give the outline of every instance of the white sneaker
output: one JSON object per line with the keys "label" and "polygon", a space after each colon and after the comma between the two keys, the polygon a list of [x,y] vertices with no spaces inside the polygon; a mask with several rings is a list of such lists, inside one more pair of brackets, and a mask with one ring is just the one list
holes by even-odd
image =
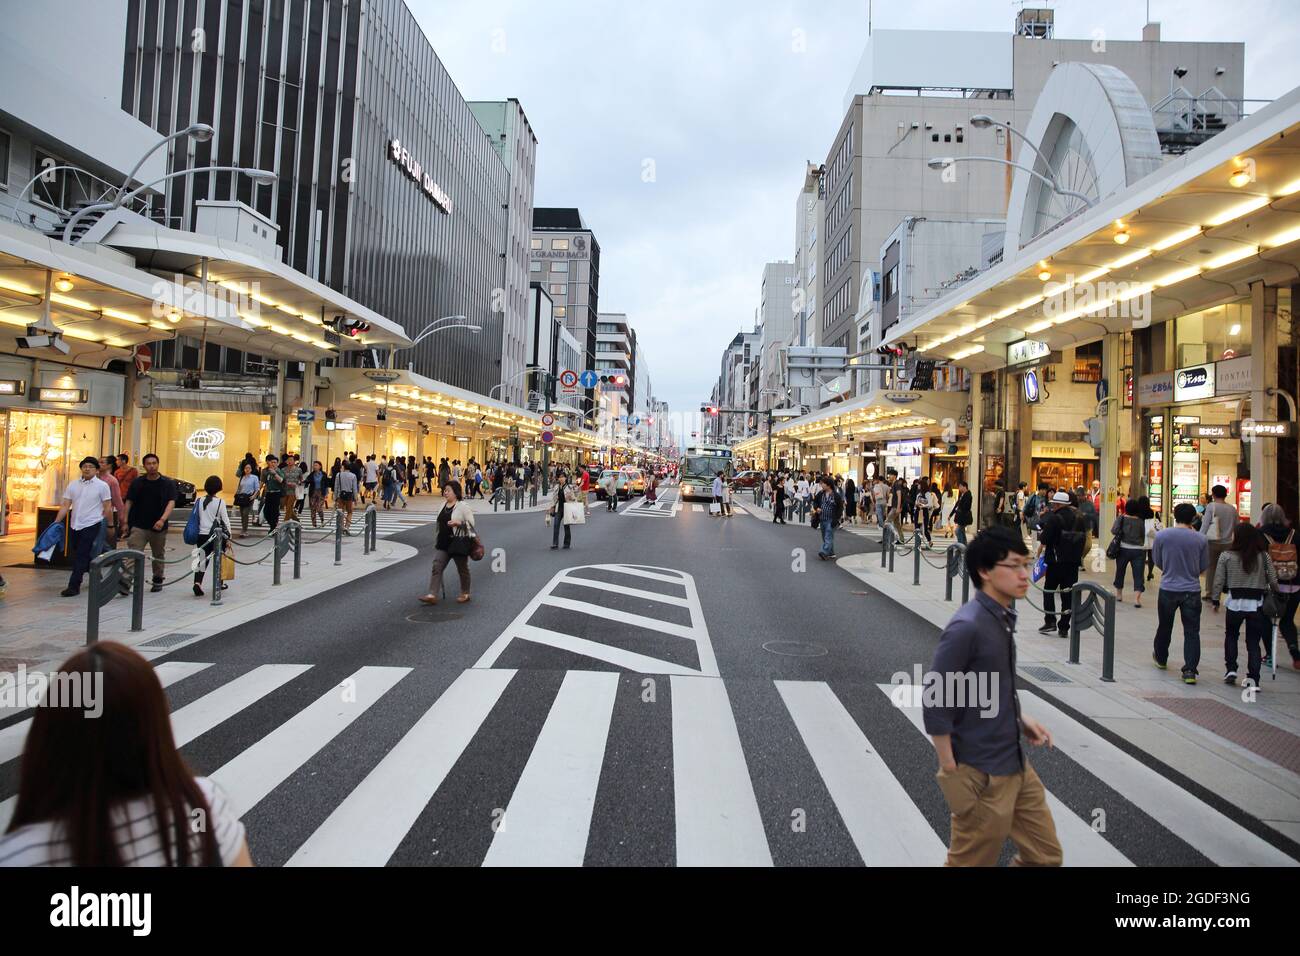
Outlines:
{"label": "white sneaker", "polygon": [[1224,683],[1230,685],[1235,685],[1237,678],[1237,672],[1234,670],[1228,670],[1224,676]]}

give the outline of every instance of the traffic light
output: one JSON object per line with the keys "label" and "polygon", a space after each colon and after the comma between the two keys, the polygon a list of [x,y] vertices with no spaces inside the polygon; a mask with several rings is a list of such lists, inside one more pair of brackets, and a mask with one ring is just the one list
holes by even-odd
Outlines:
{"label": "traffic light", "polygon": [[717,416],[719,412],[718,406],[706,405],[702,405],[700,410],[702,414],[706,414],[710,416]]}
{"label": "traffic light", "polygon": [[900,345],[883,345],[876,348],[877,354],[894,358],[900,358],[905,355],[906,349]]}
{"label": "traffic light", "polygon": [[627,383],[627,379],[625,375],[617,374],[607,374],[599,376],[601,385],[610,385],[617,388],[625,387]]}
{"label": "traffic light", "polygon": [[360,319],[343,315],[335,315],[333,321],[333,326],[339,333],[351,337],[355,337],[371,330],[368,323]]}

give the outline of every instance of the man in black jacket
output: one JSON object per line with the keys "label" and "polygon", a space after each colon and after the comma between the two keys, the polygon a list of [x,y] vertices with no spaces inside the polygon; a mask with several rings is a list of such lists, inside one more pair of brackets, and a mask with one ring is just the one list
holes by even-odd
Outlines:
{"label": "man in black jacket", "polygon": [[[1038,632],[1045,634],[1056,632],[1063,638],[1068,637],[1070,622],[1070,596],[1068,592],[1077,581],[1088,528],[1086,520],[1071,504],[1069,493],[1058,491],[1051,497],[1049,513],[1043,517],[1040,526],[1038,555],[1045,556],[1046,567],[1044,603],[1046,620]],[[1061,591],[1062,611],[1058,618],[1055,612],[1055,600],[1057,591]]]}

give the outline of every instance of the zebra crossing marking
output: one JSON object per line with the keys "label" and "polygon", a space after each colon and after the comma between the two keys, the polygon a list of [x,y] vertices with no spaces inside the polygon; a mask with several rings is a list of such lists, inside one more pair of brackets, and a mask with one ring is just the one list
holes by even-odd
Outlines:
{"label": "zebra crossing marking", "polygon": [[[1063,865],[1089,867],[1131,867],[1136,865],[1057,797],[1044,785],[1046,798],[1063,852]],[[916,685],[905,685],[911,690],[899,691],[900,685],[878,683],[877,687],[897,704],[899,700],[910,702],[900,707],[913,726],[928,740],[923,721],[923,709],[919,703],[920,688]],[[1054,721],[1050,728],[1055,739],[1057,727]]]}
{"label": "zebra crossing marking", "polygon": [[[692,576],[668,569],[614,564],[580,566],[561,570],[536,594],[477,661],[475,668],[491,668],[514,640],[523,640],[586,656],[637,673],[678,675],[697,674],[714,677],[719,675],[704,615]],[[690,624],[685,625],[611,608],[595,602],[557,596],[553,593],[563,584],[588,585],[592,579],[576,576],[575,571],[600,570],[631,577],[677,584],[685,590],[684,606],[689,610]],[[699,668],[685,665],[529,623],[536,611],[545,606],[578,612],[630,627],[638,627],[691,641],[695,646]],[[607,590],[596,585],[595,590]]]}
{"label": "zebra crossing marking", "polygon": [[869,866],[892,866],[941,865],[948,849],[828,684],[823,682],[779,681],[774,683],[864,862]]}
{"label": "zebra crossing marking", "polygon": [[724,682],[717,678],[675,675],[671,677],[673,770],[676,824],[676,861],[678,866],[773,866],[773,861]]}
{"label": "zebra crossing marking", "polygon": [[476,734],[516,672],[510,669],[465,670],[377,765],[288,860],[288,866],[334,865],[384,866]]}
{"label": "zebra crossing marking", "polygon": [[[210,778],[221,786],[242,816],[248,812],[332,740],[413,669],[405,667],[366,666],[362,668],[217,770]],[[346,699],[349,688],[355,693],[351,700]]]}
{"label": "zebra crossing marking", "polygon": [[579,866],[583,865],[620,675],[609,672],[568,671],[508,803],[483,862],[484,866]]}
{"label": "zebra crossing marking", "polygon": [[175,744],[178,749],[237,714],[263,697],[309,670],[312,665],[280,664],[263,664],[245,674],[226,683],[195,701],[172,713],[171,719]]}

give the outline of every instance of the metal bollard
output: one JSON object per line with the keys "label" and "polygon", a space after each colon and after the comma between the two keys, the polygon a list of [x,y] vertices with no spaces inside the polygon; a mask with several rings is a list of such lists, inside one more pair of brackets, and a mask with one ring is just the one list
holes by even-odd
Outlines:
{"label": "metal bollard", "polygon": [[[1071,587],[1070,598],[1071,619],[1069,637],[1069,663],[1080,664],[1081,631],[1092,627],[1101,632],[1103,641],[1102,656],[1102,681],[1113,682],[1115,627],[1115,596],[1103,587],[1089,582],[1080,582]],[[1081,620],[1086,613],[1088,622],[1081,625]],[[1101,605],[1099,620],[1098,615],[1098,601]]]}
{"label": "metal bollard", "polygon": [[130,630],[136,632],[143,630],[143,607],[145,555],[143,551],[125,549],[106,552],[91,561],[89,573],[86,646],[91,646],[99,640],[99,610],[117,595],[126,572],[124,566],[129,561],[132,565],[132,612]]}
{"label": "metal bollard", "polygon": [[882,526],[881,551],[881,566],[884,570],[887,566],[887,557],[890,544],[890,537],[892,533],[892,527],[888,525]]}
{"label": "metal bollard", "polygon": [[913,548],[914,565],[913,586],[920,586],[921,564],[922,560],[921,547],[922,535],[918,528],[914,533]]}
{"label": "metal bollard", "polygon": [[282,558],[291,545],[291,531],[288,526],[290,522],[282,522],[276,527],[273,551],[273,586],[281,585]]}
{"label": "metal bollard", "polygon": [[217,606],[221,605],[222,595],[221,561],[223,553],[225,538],[223,529],[219,523],[214,522],[212,530],[211,544],[212,548],[211,554],[212,574],[212,595],[210,605]]}
{"label": "metal bollard", "polygon": [[372,541],[372,532],[377,526],[377,511],[372,503],[367,508],[363,516],[363,554],[368,555],[373,548]]}
{"label": "metal bollard", "polygon": [[293,548],[294,552],[293,569],[293,577],[296,581],[301,578],[302,548],[302,523],[295,521],[292,533],[293,535]]}
{"label": "metal bollard", "polygon": [[344,523],[343,512],[336,508],[335,513],[335,546],[334,565],[338,566],[342,564],[342,545],[344,529]]}

